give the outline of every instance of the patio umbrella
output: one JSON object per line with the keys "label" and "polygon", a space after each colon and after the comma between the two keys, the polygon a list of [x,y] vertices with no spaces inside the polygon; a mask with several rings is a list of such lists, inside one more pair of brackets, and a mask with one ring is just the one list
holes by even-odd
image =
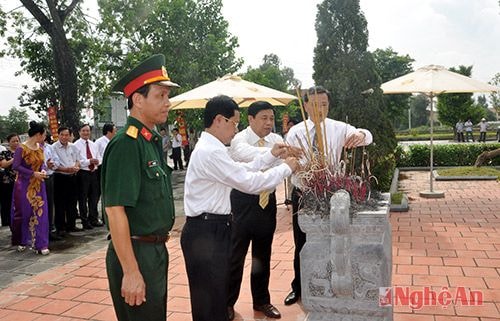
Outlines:
{"label": "patio umbrella", "polygon": [[170,99],[173,109],[177,110],[181,109],[204,108],[209,99],[218,95],[225,95],[233,98],[240,107],[247,107],[252,103],[256,101],[266,101],[275,106],[283,106],[296,99],[295,96],[248,81],[246,81],[235,75],[225,75],[223,77],[174,97]]}
{"label": "patio umbrella", "polygon": [[444,197],[444,192],[433,191],[433,98],[437,95],[447,93],[462,93],[485,92],[491,92],[500,91],[500,88],[481,82],[457,73],[452,72],[441,66],[433,65],[428,65],[406,75],[397,78],[382,84],[381,88],[385,94],[421,93],[427,95],[430,99],[430,117],[431,121],[430,132],[430,190],[421,192],[421,197],[437,198]]}

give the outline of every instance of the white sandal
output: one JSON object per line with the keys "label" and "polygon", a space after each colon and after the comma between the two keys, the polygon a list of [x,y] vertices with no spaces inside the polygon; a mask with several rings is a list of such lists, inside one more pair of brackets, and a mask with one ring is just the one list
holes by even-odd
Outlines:
{"label": "white sandal", "polygon": [[26,250],[26,246],[20,245],[18,245],[17,250],[17,252],[22,252]]}
{"label": "white sandal", "polygon": [[39,249],[38,254],[44,255],[48,255],[50,254],[50,250],[47,248],[45,249],[40,250]]}

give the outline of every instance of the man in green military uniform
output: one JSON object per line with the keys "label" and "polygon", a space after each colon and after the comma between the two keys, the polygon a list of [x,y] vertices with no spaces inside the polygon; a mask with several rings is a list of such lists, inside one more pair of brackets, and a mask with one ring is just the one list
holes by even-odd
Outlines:
{"label": "man in green military uniform", "polygon": [[171,105],[169,99],[170,88],[179,86],[171,81],[165,69],[165,56],[156,54],[143,62],[120,79],[112,90],[123,92],[128,99],[128,107],[130,111],[126,126],[120,130],[107,146],[103,160],[101,172],[102,200],[111,237],[106,259],[107,274],[115,311],[119,321],[166,320],[168,254],[165,243],[174,221],[174,208],[171,181],[171,169],[167,166],[163,157],[162,138],[154,129],[155,125],[165,123]]}

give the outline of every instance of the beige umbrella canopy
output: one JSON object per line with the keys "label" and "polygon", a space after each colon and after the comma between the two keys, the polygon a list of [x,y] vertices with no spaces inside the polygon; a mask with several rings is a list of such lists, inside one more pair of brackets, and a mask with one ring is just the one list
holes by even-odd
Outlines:
{"label": "beige umbrella canopy", "polygon": [[408,74],[389,81],[381,85],[381,88],[385,94],[418,93],[422,93],[431,96],[446,93],[460,93],[487,92],[498,91],[500,88],[484,83],[454,72],[452,72],[441,66],[433,65],[428,65]]}
{"label": "beige umbrella canopy", "polygon": [[171,98],[172,108],[176,110],[183,109],[200,108],[204,108],[209,99],[218,95],[225,95],[234,99],[240,107],[247,107],[252,103],[256,101],[266,101],[275,106],[283,106],[298,98],[292,95],[244,80],[235,75],[226,75],[216,80]]}
{"label": "beige umbrella canopy", "polygon": [[[385,94],[421,93],[427,95],[430,99],[430,119],[433,119],[433,98],[437,95],[447,93],[462,93],[485,92],[491,92],[500,91],[500,88],[473,79],[457,73],[452,72],[441,66],[433,65],[428,65],[406,75],[397,78],[382,84],[381,88]],[[444,192],[437,192],[433,190],[433,123],[431,120],[430,133],[430,190],[421,192],[421,197],[429,197],[433,198],[444,197]]]}

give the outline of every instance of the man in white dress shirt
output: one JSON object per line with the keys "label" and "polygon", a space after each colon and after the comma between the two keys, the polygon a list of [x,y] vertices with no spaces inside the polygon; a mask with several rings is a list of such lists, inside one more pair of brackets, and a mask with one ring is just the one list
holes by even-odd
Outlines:
{"label": "man in white dress shirt", "polygon": [[[95,144],[100,155],[101,155],[101,160],[104,156],[104,153],[107,146],[110,141],[115,135],[117,131],[116,126],[112,123],[105,123],[102,129],[103,136],[102,136],[95,141]],[[97,188],[97,200],[99,200],[101,193],[100,181],[101,179],[101,166],[99,165],[96,170],[97,174],[97,179],[98,183]]]}
{"label": "man in white dress shirt", "polygon": [[77,208],[76,210],[78,195],[76,174],[79,170],[79,161],[80,159],[78,151],[70,141],[72,133],[70,128],[66,127],[59,127],[58,132],[59,140],[52,145],[52,151],[57,156],[59,163],[54,174],[54,205],[55,209],[54,218],[54,222],[56,230],[58,236],[65,236],[65,232],[79,232],[83,229],[76,227]]}
{"label": "man in white dress shirt", "polygon": [[94,227],[99,227],[104,225],[98,217],[98,211],[97,207],[98,203],[99,184],[97,172],[97,167],[102,163],[102,156],[99,152],[95,143],[90,140],[91,132],[90,124],[85,124],[80,127],[79,132],[80,137],[74,144],[79,152],[80,160],[80,170],[77,174],[78,186],[78,202],[81,221],[84,229],[91,229]]}
{"label": "man in white dress shirt", "polygon": [[46,177],[45,181],[47,198],[49,218],[49,241],[57,241],[63,239],[55,233],[53,233],[55,228],[54,223],[54,173],[55,169],[59,166],[59,160],[57,156],[53,151],[51,146],[52,142],[50,132],[47,132],[45,140],[43,144],[44,156],[44,163],[46,167]]}
{"label": "man in white dress shirt", "polygon": [[[229,321],[234,318],[234,307],[239,295],[243,275],[245,259],[251,241],[252,246],[251,289],[254,309],[262,312],[269,318],[281,318],[281,313],[271,304],[269,291],[270,265],[273,236],[276,228],[276,197],[274,188],[262,193],[262,195],[245,193],[236,189],[231,190],[231,204],[233,216],[233,227],[231,239],[232,246],[230,270],[230,278],[228,304],[228,311]],[[271,132],[275,126],[274,110],[270,102],[258,101],[251,104],[248,109],[248,116],[249,126],[237,134],[232,141],[229,153],[233,160],[240,162],[250,162],[258,156],[267,152],[277,143],[283,143],[283,138],[279,135]]]}
{"label": "man in white dress shirt", "polygon": [[184,170],[184,168],[181,156],[182,138],[182,136],[177,128],[172,129],[172,157],[174,165],[174,170]]}
{"label": "man in white dress shirt", "polygon": [[117,130],[116,126],[112,123],[105,123],[102,129],[103,136],[102,136],[95,141],[95,144],[99,153],[102,157],[104,154],[105,149],[109,142],[115,135],[117,131]]}
{"label": "man in white dress shirt", "polygon": [[[292,146],[309,146],[305,122],[307,122],[307,127],[311,141],[314,137],[316,129],[314,123],[311,119],[311,115],[316,115],[321,124],[321,132],[326,134],[326,147],[328,150],[328,155],[332,155],[334,161],[339,162],[341,158],[343,147],[352,148],[360,146],[369,145],[372,141],[372,135],[367,129],[358,129],[346,123],[327,118],[330,102],[330,94],[323,86],[316,86],[309,89],[304,98],[304,107],[309,116],[307,120],[299,123],[291,128],[287,135],[287,142]],[[301,193],[297,187],[298,183],[294,176],[292,176],[292,182],[295,186],[292,195],[292,205],[293,211],[292,218],[294,237],[295,250],[294,257],[294,267],[295,277],[291,284],[292,290],[287,296],[284,301],[285,305],[290,305],[296,303],[301,295],[300,264],[300,252],[305,242],[306,238],[305,233],[299,228],[297,213],[299,208]],[[322,127],[326,125],[326,130]]]}
{"label": "man in white dress shirt", "polygon": [[192,153],[185,180],[184,207],[187,218],[181,236],[181,245],[184,256],[189,283],[192,315],[193,321],[228,321],[227,303],[229,275],[229,260],[231,248],[231,237],[232,221],[230,195],[233,188],[249,194],[258,194],[262,191],[271,190],[299,167],[296,158],[289,157],[281,164],[264,171],[260,170],[267,168],[276,161],[278,157],[285,157],[288,149],[282,144],[273,146],[273,148],[250,163],[238,163],[232,160],[226,148],[236,134],[240,115],[238,105],[228,96],[218,96],[209,100],[204,111],[205,131],[201,134],[197,146]]}

